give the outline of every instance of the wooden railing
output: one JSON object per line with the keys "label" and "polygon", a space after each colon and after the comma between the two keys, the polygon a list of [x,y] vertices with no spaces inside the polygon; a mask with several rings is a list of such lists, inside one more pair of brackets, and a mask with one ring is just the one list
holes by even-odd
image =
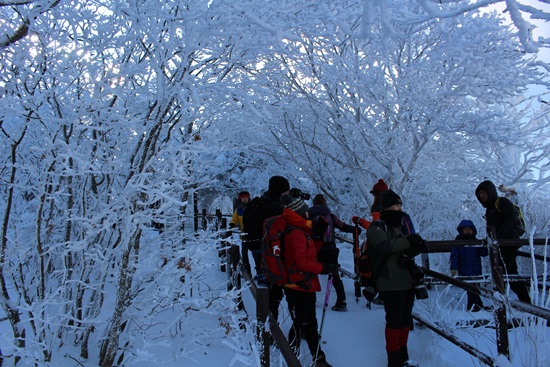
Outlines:
{"label": "wooden railing", "polygon": [[[512,247],[528,245],[532,244],[536,246],[546,245],[550,242],[545,239],[535,239],[531,242],[525,239],[505,240],[495,240],[494,228],[488,228],[488,232],[493,235],[488,239],[481,240],[427,241],[428,253],[435,253],[450,252],[453,247],[477,245],[488,246],[491,266],[491,276],[481,278],[479,283],[488,281],[492,286],[488,288],[472,283],[472,277],[453,277],[431,270],[427,259],[423,259],[421,268],[426,276],[425,281],[428,285],[434,279],[441,282],[455,286],[493,300],[497,306],[494,310],[496,337],[496,348],[498,353],[510,358],[508,334],[507,306],[546,320],[550,325],[550,310],[508,298],[505,289],[506,281],[515,280],[522,280],[529,281],[532,277],[519,275],[504,275],[499,262],[499,247]],[[494,364],[494,359],[473,346],[462,341],[436,324],[414,312],[412,317],[421,324],[432,330],[489,366]],[[534,255],[533,257],[537,260],[549,262],[549,257]],[[342,274],[355,279],[355,274],[344,269]],[[519,251],[517,255],[532,258],[530,253]],[[521,321],[512,320],[511,326],[522,325]],[[354,244],[350,240],[340,237],[336,237],[341,241]]]}
{"label": "wooden railing", "polygon": [[[426,255],[422,262],[422,269],[426,276],[425,280],[426,284],[440,282],[458,287],[490,299],[497,305],[494,309],[497,353],[510,359],[508,333],[507,306],[546,320],[550,324],[550,310],[508,298],[505,291],[505,282],[511,280],[530,280],[531,277],[519,275],[504,276],[498,260],[499,254],[498,247],[520,246],[532,244],[536,246],[547,245],[549,241],[542,239],[535,239],[531,242],[525,239],[509,240],[489,240],[458,241],[427,241],[428,253],[450,252],[453,247],[479,245],[488,246],[491,266],[491,276],[473,277],[453,277],[431,270]],[[222,241],[222,249],[227,266],[229,288],[241,288],[241,276],[247,283],[256,303],[257,335],[260,346],[260,362],[262,367],[270,367],[270,334],[279,349],[288,367],[299,367],[300,363],[289,344],[277,321],[269,311],[269,293],[267,287],[257,286],[240,261],[240,254],[238,245]],[[438,325],[417,313],[413,313],[413,318],[418,322],[459,347],[482,362],[490,366],[495,364],[494,358],[454,336]],[[340,272],[344,275],[356,280],[356,274],[341,267]],[[550,258],[535,254],[534,259],[548,262]],[[244,310],[243,300],[239,298],[237,302],[239,309]],[[520,251],[517,255],[531,258],[531,254]],[[337,236],[338,241],[353,243],[353,241]],[[521,325],[521,321],[513,320],[511,327]],[[224,218],[220,220],[221,228],[226,228]],[[480,283],[490,283],[490,287],[481,286]],[[232,234],[229,230],[226,238]],[[488,228],[488,233],[492,233]]]}
{"label": "wooden railing", "polygon": [[[302,367],[273,314],[269,310],[269,291],[267,287],[263,286],[258,286],[251,277],[250,273],[246,270],[241,261],[240,251],[240,247],[227,241],[232,233],[231,231],[222,232],[219,250],[221,261],[221,270],[227,272],[228,276],[228,289],[241,289],[241,277],[245,280],[250,291],[255,301],[256,305],[255,313],[257,321],[257,328],[256,333],[259,344],[260,360],[261,367],[270,367],[270,340],[272,338],[284,359],[287,367]],[[239,310],[244,310],[246,313],[245,305],[240,295],[235,301]],[[227,228],[223,217],[221,222],[221,229]]]}

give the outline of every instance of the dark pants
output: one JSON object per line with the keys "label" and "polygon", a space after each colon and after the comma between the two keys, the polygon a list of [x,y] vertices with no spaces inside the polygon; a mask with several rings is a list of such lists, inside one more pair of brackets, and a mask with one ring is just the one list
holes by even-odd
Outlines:
{"label": "dark pants", "polygon": [[256,275],[260,275],[264,273],[262,272],[261,267],[261,250],[257,249],[259,250],[251,250],[252,255],[255,265],[255,269]]}
{"label": "dark pants", "polygon": [[245,241],[242,241],[241,244],[241,255],[242,261],[244,268],[249,272],[247,273],[251,274],[251,268],[249,258],[249,253],[248,255],[249,250],[248,245]]}
{"label": "dark pants", "polygon": [[342,279],[341,278],[339,273],[338,272],[333,275],[332,284],[333,285],[336,292],[337,298],[336,303],[337,305],[346,302],[346,298],[345,291]]}
{"label": "dark pants", "polygon": [[[504,248],[499,248],[500,254],[499,262],[502,268],[504,273],[509,275],[518,274],[518,269],[516,260],[519,247],[502,247]],[[513,292],[517,295],[519,300],[530,304],[531,300],[527,286],[524,283],[516,281],[510,281],[510,287]]]}
{"label": "dark pants", "polygon": [[407,345],[408,335],[412,321],[412,311],[414,303],[414,290],[405,290],[403,291],[389,291],[380,293],[380,297],[384,303],[386,326],[386,348],[388,352],[400,350]]}
{"label": "dark pants", "polygon": [[[284,291],[293,323],[289,332],[288,341],[297,355],[300,347],[301,340],[305,339],[308,345],[311,355],[315,357],[319,343],[318,325],[316,315],[316,296],[315,292],[306,292],[285,288]],[[321,349],[319,346],[319,352],[321,355]]]}
{"label": "dark pants", "polygon": [[[317,256],[318,262],[325,263],[338,264],[339,249],[335,246],[325,246],[324,244],[321,248]],[[335,273],[333,277],[332,283],[336,292],[337,297],[336,304],[341,304],[345,302],[346,298],[344,286],[341,278],[339,273]]]}
{"label": "dark pants", "polygon": [[279,306],[284,296],[283,287],[279,286],[275,284],[272,284],[269,290],[269,308],[270,312],[271,312],[276,320],[278,320],[279,310]]}
{"label": "dark pants", "polygon": [[483,307],[483,303],[480,296],[476,293],[475,292],[467,291],[467,310],[480,311]]}

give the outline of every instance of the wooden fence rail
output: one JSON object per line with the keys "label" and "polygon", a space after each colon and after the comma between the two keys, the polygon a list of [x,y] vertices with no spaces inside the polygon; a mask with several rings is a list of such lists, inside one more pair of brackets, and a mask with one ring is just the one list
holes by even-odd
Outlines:
{"label": "wooden fence rail", "polygon": [[[504,275],[499,262],[499,247],[507,247],[531,245],[538,246],[549,245],[549,239],[533,239],[532,241],[524,239],[506,240],[493,240],[496,238],[494,228],[487,227],[487,231],[490,235],[490,239],[476,240],[427,241],[428,253],[437,253],[450,252],[453,247],[478,245],[479,246],[488,246],[491,265],[491,276],[477,277],[480,279],[460,279],[430,270],[428,258],[423,258],[421,270],[428,276],[427,283],[433,278],[445,284],[450,284],[493,300],[497,306],[494,311],[497,353],[505,356],[510,360],[508,333],[507,306],[544,319],[550,324],[550,310],[508,298],[505,289],[505,281],[518,279],[529,281],[532,277],[519,275]],[[493,358],[487,355],[471,345],[464,342],[429,320],[413,312],[413,318],[430,329],[488,365],[492,366],[495,362]],[[536,260],[550,262],[550,257],[519,251],[517,255],[530,258],[533,256]],[[342,274],[355,279],[355,274],[345,269],[341,269]],[[490,288],[474,284],[482,282],[491,282]],[[512,326],[522,325],[521,320],[512,320]],[[338,240],[353,244],[353,241],[337,236]]]}
{"label": "wooden fence rail", "polygon": [[[450,252],[453,247],[479,245],[488,246],[491,265],[491,277],[485,276],[472,279],[462,279],[437,272],[430,269],[427,257],[423,259],[421,268],[428,277],[481,295],[494,301],[496,305],[494,312],[497,353],[510,359],[508,333],[507,306],[546,320],[550,325],[550,310],[508,298],[505,289],[505,281],[512,279],[531,280],[528,276],[516,275],[504,276],[499,261],[499,247],[505,247],[532,244],[536,246],[548,245],[548,239],[535,239],[531,242],[523,239],[513,240],[494,240],[494,229],[488,228],[491,237],[485,240],[463,241],[427,241],[428,253]],[[222,241],[222,249],[224,249],[228,275],[228,289],[241,288],[241,276],[245,279],[256,302],[257,336],[260,347],[260,362],[262,367],[270,367],[270,335],[279,349],[288,367],[299,367],[300,363],[289,344],[277,321],[269,311],[269,293],[267,287],[257,286],[240,261],[239,246]],[[433,322],[413,312],[413,318],[422,324],[486,364],[492,366],[496,362],[493,358],[454,336]],[[354,273],[341,268],[339,272],[353,279],[356,277]],[[545,256],[535,255],[534,259],[549,262],[550,258]],[[239,308],[244,310],[244,304],[240,295],[236,302]],[[532,258],[530,253],[519,251],[518,255]],[[337,235],[338,240],[349,243],[354,242]],[[221,229],[226,228],[224,220],[218,215],[221,225]],[[521,321],[512,321],[513,326],[521,325]],[[491,282],[490,288],[478,284]]]}

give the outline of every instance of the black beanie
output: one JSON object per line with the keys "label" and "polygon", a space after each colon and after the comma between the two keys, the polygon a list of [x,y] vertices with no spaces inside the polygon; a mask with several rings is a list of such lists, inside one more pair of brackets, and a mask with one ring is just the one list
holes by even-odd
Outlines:
{"label": "black beanie", "polygon": [[403,205],[402,204],[401,198],[395,192],[390,189],[390,190],[383,191],[380,195],[380,205],[382,210],[384,210],[394,205],[399,204]]}
{"label": "black beanie", "polygon": [[281,176],[272,176],[269,180],[269,182],[268,191],[275,195],[279,196],[283,193],[290,190],[290,185],[287,179]]}

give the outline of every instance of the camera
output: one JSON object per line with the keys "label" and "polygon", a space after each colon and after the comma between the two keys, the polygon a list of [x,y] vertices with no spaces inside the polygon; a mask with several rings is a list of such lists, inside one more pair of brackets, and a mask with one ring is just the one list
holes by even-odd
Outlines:
{"label": "camera", "polygon": [[413,259],[406,255],[403,255],[398,258],[397,264],[407,269],[411,275],[413,283],[415,294],[416,299],[420,300],[429,298],[428,292],[426,287],[423,281],[424,277],[424,274],[420,268],[416,264]]}
{"label": "camera", "polygon": [[311,196],[309,193],[305,193],[301,190],[297,188],[292,188],[291,190],[290,188],[289,195],[293,198],[297,198],[303,200],[308,200],[312,197]]}
{"label": "camera", "polygon": [[374,287],[372,286],[368,286],[364,288],[363,287],[362,294],[366,300],[370,302],[374,301],[378,295],[378,293]]}

